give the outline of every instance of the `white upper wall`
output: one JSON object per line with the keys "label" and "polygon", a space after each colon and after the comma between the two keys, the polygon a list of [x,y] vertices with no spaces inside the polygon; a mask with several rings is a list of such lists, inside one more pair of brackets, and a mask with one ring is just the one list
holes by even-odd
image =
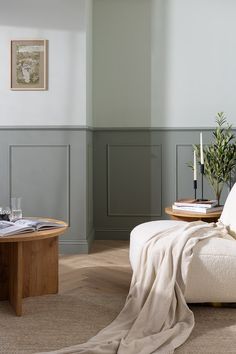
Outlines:
{"label": "white upper wall", "polygon": [[[236,0],[94,0],[94,18],[92,22],[92,0],[7,0],[0,0],[0,125],[92,125],[92,115],[96,127],[184,127],[215,126],[214,116],[217,111],[225,111],[229,121],[236,126],[236,107],[233,94],[236,90],[236,24],[235,20]],[[10,91],[10,40],[32,38],[49,39],[49,89],[45,91]],[[92,48],[92,24],[94,41]]]}
{"label": "white upper wall", "polygon": [[[87,125],[86,110],[86,19],[87,13],[86,0],[20,0],[0,0],[0,56],[1,60],[0,71],[0,125]],[[48,81],[49,87],[47,91],[10,91],[10,40],[15,39],[48,39],[49,47],[49,63],[48,67],[49,73]]]}
{"label": "white upper wall", "polygon": [[94,109],[94,125],[100,127],[207,127],[215,126],[215,114],[219,111],[225,111],[228,117],[229,122],[236,126],[236,108],[234,94],[236,90],[236,23],[235,19],[236,9],[236,0],[231,0],[95,0],[94,5]]}
{"label": "white upper wall", "polygon": [[215,126],[215,112],[222,111],[226,112],[229,122],[236,124],[236,108],[234,94],[236,90],[236,23],[235,19],[236,11],[236,0],[153,0],[152,6],[152,125],[157,126],[185,127]]}
{"label": "white upper wall", "polygon": [[143,126],[145,121],[150,115],[150,11],[149,0],[94,0],[93,23],[94,28],[93,33],[93,116],[95,126],[116,126],[120,127],[135,126]]}

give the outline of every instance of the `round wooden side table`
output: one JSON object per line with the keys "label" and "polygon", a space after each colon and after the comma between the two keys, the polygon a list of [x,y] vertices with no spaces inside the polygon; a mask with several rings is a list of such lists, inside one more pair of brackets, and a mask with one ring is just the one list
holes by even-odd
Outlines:
{"label": "round wooden side table", "polygon": [[8,236],[0,237],[0,300],[8,300],[14,309],[17,316],[21,316],[22,312],[22,299],[26,297],[43,295],[48,294],[54,294],[58,292],[58,237],[64,233],[67,229],[68,225],[61,221],[50,219],[44,219],[53,222],[61,223],[63,227],[58,228],[19,234]]}
{"label": "round wooden side table", "polygon": [[202,213],[190,212],[179,210],[173,210],[172,207],[166,207],[164,212],[170,216],[172,220],[178,220],[190,222],[195,221],[201,220],[207,222],[217,222],[221,215],[222,211],[218,211],[206,213]]}

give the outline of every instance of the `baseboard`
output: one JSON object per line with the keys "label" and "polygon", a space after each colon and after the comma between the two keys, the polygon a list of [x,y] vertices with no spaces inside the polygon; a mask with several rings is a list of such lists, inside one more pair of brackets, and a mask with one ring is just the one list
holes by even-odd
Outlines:
{"label": "baseboard", "polygon": [[130,235],[131,229],[95,229],[95,235],[94,233],[95,240],[128,240],[130,239]]}
{"label": "baseboard", "polygon": [[94,238],[94,231],[95,230],[91,229],[86,240],[60,240],[59,243],[59,253],[62,254],[88,254],[91,248]]}
{"label": "baseboard", "polygon": [[62,254],[87,254],[89,251],[89,245],[87,240],[67,240],[65,241],[63,240],[59,242],[59,253]]}
{"label": "baseboard", "polygon": [[88,248],[88,252],[90,252],[91,247],[95,237],[95,233],[94,229],[91,229],[89,233],[87,238]]}

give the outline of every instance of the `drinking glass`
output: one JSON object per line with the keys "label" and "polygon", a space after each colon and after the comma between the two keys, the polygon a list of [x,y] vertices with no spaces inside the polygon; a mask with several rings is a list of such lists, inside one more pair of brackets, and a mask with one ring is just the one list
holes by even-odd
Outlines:
{"label": "drinking glass", "polygon": [[20,219],[22,218],[21,200],[21,197],[14,197],[12,198],[11,199],[11,220]]}

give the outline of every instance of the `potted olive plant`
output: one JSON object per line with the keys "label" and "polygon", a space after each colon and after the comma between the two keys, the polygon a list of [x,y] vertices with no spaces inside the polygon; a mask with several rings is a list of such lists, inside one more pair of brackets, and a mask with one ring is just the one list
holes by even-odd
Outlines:
{"label": "potted olive plant", "polygon": [[[230,185],[231,177],[235,173],[236,161],[236,149],[235,136],[232,131],[232,125],[228,125],[224,112],[219,112],[221,113],[217,113],[216,120],[217,126],[213,133],[213,140],[211,144],[205,146],[203,150],[204,156],[204,173],[210,184],[214,192],[219,206],[220,204],[220,199],[223,188],[225,184]],[[198,162],[200,161],[200,145],[193,145],[195,151],[197,156]]]}

